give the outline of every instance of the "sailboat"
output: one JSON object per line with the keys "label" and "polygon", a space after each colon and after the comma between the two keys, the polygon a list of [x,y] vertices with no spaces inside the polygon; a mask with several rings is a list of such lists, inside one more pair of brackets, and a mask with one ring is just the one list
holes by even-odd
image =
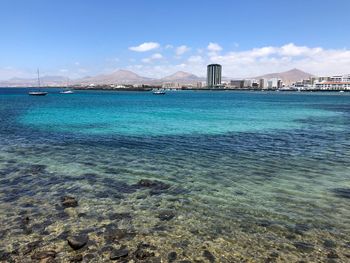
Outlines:
{"label": "sailboat", "polygon": [[[48,94],[48,92],[42,91],[31,91],[27,94],[31,96],[44,96]],[[38,83],[38,87],[40,90],[40,80],[39,69],[37,69]]]}
{"label": "sailboat", "polygon": [[68,78],[67,81],[66,89],[63,90],[58,93],[63,94],[72,94],[75,92],[71,90],[68,88]]}

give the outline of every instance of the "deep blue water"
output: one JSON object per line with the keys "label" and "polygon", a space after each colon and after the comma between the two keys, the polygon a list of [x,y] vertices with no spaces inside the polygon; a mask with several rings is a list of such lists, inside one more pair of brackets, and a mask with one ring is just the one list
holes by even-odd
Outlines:
{"label": "deep blue water", "polygon": [[[157,247],[155,256],[165,261],[169,252],[176,251],[180,260],[210,260],[203,251],[208,250],[218,262],[262,262],[274,260],[282,262],[296,262],[300,260],[324,262],[331,253],[337,253],[340,262],[346,262],[349,256],[350,196],[350,95],[342,93],[213,92],[179,91],[156,97],[149,92],[78,91],[74,94],[63,95],[52,89],[46,97],[33,97],[26,95],[27,89],[0,89],[0,223],[6,227],[0,233],[1,239],[0,246],[15,259],[30,257],[31,253],[24,255],[23,250],[27,243],[44,237],[41,247],[58,251],[58,260],[65,260],[73,255],[61,234],[88,231],[90,239],[94,241],[82,255],[93,254],[97,263],[108,259],[109,255],[103,248],[107,242],[102,233],[111,225],[135,234],[134,238],[124,239],[119,242],[134,251],[141,240]],[[60,198],[66,194],[78,198],[79,206],[75,208],[60,209]],[[158,186],[140,187],[137,183],[142,179],[158,180],[168,186],[163,188]],[[28,227],[35,230],[27,234],[19,222],[24,214],[33,218]],[[112,213],[128,213],[129,217],[114,222]],[[170,210],[174,216],[168,220],[160,220],[160,213]],[[329,241],[336,246],[328,247]]]}

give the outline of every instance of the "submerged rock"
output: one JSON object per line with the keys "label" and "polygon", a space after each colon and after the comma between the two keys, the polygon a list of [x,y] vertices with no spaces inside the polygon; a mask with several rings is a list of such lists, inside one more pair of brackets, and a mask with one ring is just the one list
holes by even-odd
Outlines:
{"label": "submerged rock", "polygon": [[0,250],[0,261],[5,261],[6,263],[8,259],[9,260],[11,257],[11,253],[7,252],[3,250]]}
{"label": "submerged rock", "polygon": [[294,231],[296,234],[303,235],[304,233],[305,232],[309,230],[310,230],[311,227],[309,225],[305,224],[299,224],[301,223],[297,224],[296,224],[294,228]]}
{"label": "submerged rock", "polygon": [[112,213],[108,215],[109,219],[112,220],[121,220],[125,219],[130,220],[132,219],[132,215],[129,213],[125,212],[123,213]]}
{"label": "submerged rock", "polygon": [[338,197],[349,199],[350,199],[350,188],[334,188],[336,189],[332,189],[332,192]]}
{"label": "submerged rock", "polygon": [[74,197],[68,196],[64,196],[62,199],[61,203],[63,207],[67,208],[70,207],[76,207],[78,206],[78,202]]}
{"label": "submerged rock", "polygon": [[327,254],[327,258],[331,258],[336,259],[334,258],[339,258],[339,257],[336,251],[332,250]]}
{"label": "submerged rock", "polygon": [[325,241],[324,239],[323,246],[326,248],[335,248],[337,246],[335,242],[333,240],[327,239]]}
{"label": "submerged rock", "polygon": [[51,258],[55,258],[56,256],[56,251],[50,250],[46,251],[39,251],[34,253],[31,257],[32,259],[37,260],[41,260]]}
{"label": "submerged rock", "polygon": [[129,253],[129,250],[128,249],[124,247],[125,248],[116,249],[112,250],[111,254],[110,255],[110,259],[113,260],[119,260],[119,259],[127,257]]}
{"label": "submerged rock", "polygon": [[41,243],[41,241],[34,241],[29,243],[28,243],[25,248],[24,248],[22,252],[24,256],[25,255],[28,254],[35,250],[37,248],[38,248]]}
{"label": "submerged rock", "polygon": [[150,189],[150,195],[158,195],[163,193],[164,191],[169,189],[170,187],[170,185],[163,182],[156,180],[142,179],[135,185],[140,188],[145,188]]}
{"label": "submerged rock", "polygon": [[73,263],[79,262],[83,261],[83,256],[81,254],[77,254],[79,255],[76,255],[71,258],[70,257],[70,262]]}
{"label": "submerged rock", "polygon": [[40,173],[44,171],[46,169],[46,165],[42,165],[36,164],[35,165],[31,165],[27,170],[27,172],[28,172],[35,175]]}
{"label": "submerged rock", "polygon": [[177,254],[174,250],[172,253],[171,251],[168,255],[168,262],[170,263],[174,262],[177,258]]}
{"label": "submerged rock", "polygon": [[175,216],[175,212],[172,210],[162,210],[164,211],[159,212],[158,217],[161,221],[168,221],[174,218]]}
{"label": "submerged rock", "polygon": [[300,241],[298,242],[294,242],[293,244],[299,251],[306,252],[310,252],[314,250],[314,245],[312,244]]}
{"label": "submerged rock", "polygon": [[77,250],[83,247],[87,244],[88,240],[88,236],[82,234],[82,235],[70,237],[67,238],[68,244],[75,250]]}
{"label": "submerged rock", "polygon": [[134,253],[134,257],[138,260],[144,260],[152,258],[155,256],[155,253],[152,251],[156,249],[156,247],[155,246],[145,243],[139,243],[135,252]]}
{"label": "submerged rock", "polygon": [[204,250],[203,253],[203,257],[204,257],[211,263],[215,262],[215,258],[213,254],[209,251],[208,250]]}
{"label": "submerged rock", "polygon": [[107,241],[111,242],[116,240],[120,240],[124,238],[128,235],[128,233],[126,229],[111,228],[107,228],[105,232],[105,237],[106,241]]}

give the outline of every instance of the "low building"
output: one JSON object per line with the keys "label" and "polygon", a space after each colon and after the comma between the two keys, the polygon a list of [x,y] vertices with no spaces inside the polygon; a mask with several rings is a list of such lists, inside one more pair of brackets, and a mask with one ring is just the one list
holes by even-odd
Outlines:
{"label": "low building", "polygon": [[350,81],[348,82],[330,81],[325,81],[323,82],[315,83],[315,88],[321,90],[350,90]]}
{"label": "low building", "polygon": [[242,89],[244,86],[244,80],[231,80],[230,83],[230,87],[233,88]]}
{"label": "low building", "polygon": [[166,83],[162,83],[162,88],[165,89],[181,89],[182,85],[180,83],[176,82],[164,82]]}

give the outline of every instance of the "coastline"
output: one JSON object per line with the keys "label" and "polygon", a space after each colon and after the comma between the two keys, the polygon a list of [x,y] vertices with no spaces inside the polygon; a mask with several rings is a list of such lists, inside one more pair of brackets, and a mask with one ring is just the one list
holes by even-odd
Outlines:
{"label": "coastline", "polygon": [[[295,92],[310,93],[314,92],[327,93],[332,93],[341,92],[350,93],[350,90],[344,89],[339,90],[329,89],[303,89],[299,90],[295,89],[264,89],[244,88],[238,89],[240,88],[192,88],[184,87],[180,89],[166,89],[166,91],[216,91],[220,92],[225,91],[236,91],[243,92],[241,91],[258,92]],[[73,86],[67,87],[70,89],[82,91],[127,91],[148,92],[154,89],[162,89],[158,86],[137,87],[115,88],[111,87],[107,85],[100,86],[92,87],[81,87]],[[0,87],[0,89],[35,89],[38,87],[28,87],[17,86],[13,87]],[[66,86],[45,86],[40,89],[66,89]]]}

